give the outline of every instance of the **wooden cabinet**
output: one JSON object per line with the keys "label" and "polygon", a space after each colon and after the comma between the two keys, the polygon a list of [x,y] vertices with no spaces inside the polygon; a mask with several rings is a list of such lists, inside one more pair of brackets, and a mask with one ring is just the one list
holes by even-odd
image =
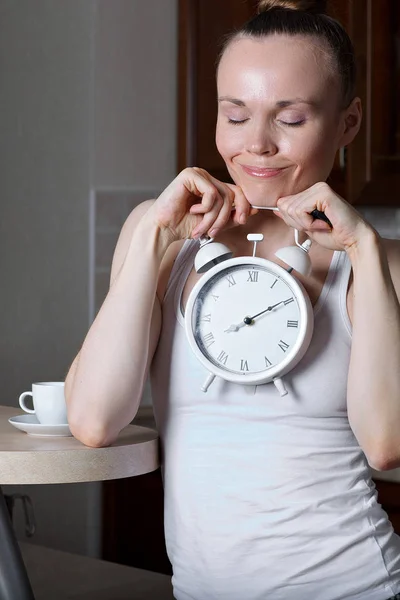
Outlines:
{"label": "wooden cabinet", "polygon": [[[399,60],[400,28],[400,2],[393,0],[332,0],[330,14],[339,20],[347,29],[353,41],[357,60],[358,74],[357,94],[362,98],[364,116],[361,130],[352,144],[338,155],[329,181],[330,185],[349,201],[364,205],[400,205],[400,67]],[[214,137],[217,110],[215,76],[215,63],[221,39],[229,31],[241,24],[255,13],[255,2],[250,0],[179,0],[179,7],[178,150],[178,165],[179,171],[186,166],[201,166],[218,178],[229,181],[229,176],[215,146]]]}
{"label": "wooden cabinet", "polygon": [[163,510],[164,496],[161,469],[150,473],[130,478],[103,482],[103,522],[102,559],[143,569],[171,575],[172,571],[171,565],[166,552],[164,532],[164,523]]}
{"label": "wooden cabinet", "polygon": [[375,480],[376,487],[378,492],[378,500],[382,507],[386,511],[396,533],[400,536],[400,483],[381,480]]}
{"label": "wooden cabinet", "polygon": [[215,146],[215,132],[217,109],[217,100],[215,66],[223,37],[229,32],[240,26],[255,13],[256,0],[183,0],[179,0],[178,122],[178,171],[188,166],[200,166],[216,177],[225,181],[231,181],[225,166]]}
{"label": "wooden cabinet", "polygon": [[225,165],[216,148],[214,140],[217,111],[217,93],[215,79],[215,65],[223,38],[228,32],[240,26],[254,14],[256,2],[253,0],[184,0],[179,0],[178,122],[178,171],[187,166],[200,166],[216,177],[226,181],[230,180]]}
{"label": "wooden cabinet", "polygon": [[358,92],[363,102],[363,126],[359,136],[349,148],[349,159],[345,170],[347,197],[352,201],[365,205],[389,205],[400,206],[400,58],[399,50],[400,36],[400,3],[396,0],[353,0],[348,2],[347,17],[344,23],[353,41],[357,57],[358,75]]}

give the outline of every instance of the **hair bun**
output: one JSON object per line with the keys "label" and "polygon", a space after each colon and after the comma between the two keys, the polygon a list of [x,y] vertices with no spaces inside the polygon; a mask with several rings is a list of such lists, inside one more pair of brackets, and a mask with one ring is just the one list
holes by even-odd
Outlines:
{"label": "hair bun", "polygon": [[327,0],[259,0],[258,5],[258,11],[259,13],[268,11],[276,8],[287,9],[315,14],[326,14],[327,8]]}

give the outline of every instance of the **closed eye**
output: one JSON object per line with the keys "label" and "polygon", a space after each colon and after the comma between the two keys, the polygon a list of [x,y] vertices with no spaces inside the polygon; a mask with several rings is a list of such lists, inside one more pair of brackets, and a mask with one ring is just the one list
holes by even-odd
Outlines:
{"label": "closed eye", "polygon": [[236,120],[228,118],[228,123],[235,125],[239,125],[244,123],[249,119],[237,120]]}
{"label": "closed eye", "polygon": [[298,127],[304,124],[305,122],[304,118],[303,120],[298,121],[294,122],[287,122],[280,120],[280,124],[281,123],[284,125],[291,127]]}

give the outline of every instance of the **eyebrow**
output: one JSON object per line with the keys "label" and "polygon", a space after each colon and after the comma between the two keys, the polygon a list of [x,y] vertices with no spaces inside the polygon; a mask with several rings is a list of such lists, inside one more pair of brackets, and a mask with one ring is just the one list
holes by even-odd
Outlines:
{"label": "eyebrow", "polygon": [[[284,108],[296,104],[306,104],[316,107],[317,103],[311,100],[307,100],[302,98],[293,98],[295,99],[281,100],[276,103],[276,107],[280,108]],[[241,107],[245,107],[246,105],[244,101],[231,97],[227,96],[223,96],[217,99],[219,103],[225,101]]]}

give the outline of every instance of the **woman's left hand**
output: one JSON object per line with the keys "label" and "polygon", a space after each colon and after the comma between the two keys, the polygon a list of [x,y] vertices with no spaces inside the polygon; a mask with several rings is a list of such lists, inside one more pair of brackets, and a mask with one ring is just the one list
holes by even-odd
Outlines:
{"label": "woman's left hand", "polygon": [[[277,203],[279,210],[274,213],[285,221],[287,225],[304,232],[311,239],[323,247],[334,250],[344,250],[348,252],[358,247],[364,238],[369,237],[372,232],[376,233],[372,226],[368,224],[352,206],[338,195],[324,182],[318,182],[303,192],[293,195],[280,198]],[[315,209],[324,212],[332,224],[332,228],[328,223],[319,219],[315,219],[309,214]]]}

